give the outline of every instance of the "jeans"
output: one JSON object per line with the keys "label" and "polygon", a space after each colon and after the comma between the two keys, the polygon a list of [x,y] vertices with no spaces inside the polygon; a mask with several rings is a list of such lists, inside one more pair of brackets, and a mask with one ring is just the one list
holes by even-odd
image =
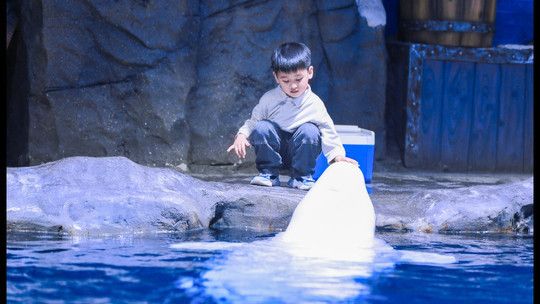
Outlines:
{"label": "jeans", "polygon": [[320,131],[316,125],[312,123],[305,123],[298,127],[296,131],[292,133],[284,131],[274,122],[267,120],[263,120],[256,123],[255,128],[249,138],[250,144],[254,147],[256,156],[256,166],[259,172],[265,174],[269,174],[273,177],[278,176],[280,168],[290,168],[290,177],[295,178],[311,177],[315,169],[316,160],[321,151],[321,136]]}

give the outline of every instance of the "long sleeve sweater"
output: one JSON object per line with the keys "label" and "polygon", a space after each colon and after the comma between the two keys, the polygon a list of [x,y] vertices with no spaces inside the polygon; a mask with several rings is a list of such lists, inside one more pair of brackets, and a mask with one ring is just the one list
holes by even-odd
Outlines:
{"label": "long sleeve sweater", "polygon": [[321,133],[322,152],[329,162],[339,155],[345,156],[345,150],[335,128],[333,121],[329,115],[323,102],[316,94],[312,92],[310,85],[300,97],[292,98],[285,94],[281,88],[279,86],[267,92],[260,98],[259,102],[254,108],[250,119],[246,120],[238,132],[244,134],[247,138],[254,129],[256,122],[266,119],[275,122],[282,130],[292,133],[301,125],[307,122],[314,123],[319,129]]}

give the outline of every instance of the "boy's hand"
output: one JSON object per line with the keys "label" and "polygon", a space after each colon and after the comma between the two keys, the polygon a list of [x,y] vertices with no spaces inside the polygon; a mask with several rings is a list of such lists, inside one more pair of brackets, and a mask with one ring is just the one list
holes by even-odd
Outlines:
{"label": "boy's hand", "polygon": [[358,162],[355,160],[354,159],[343,156],[337,155],[331,162],[331,163],[343,161],[346,162],[356,165],[358,165]]}
{"label": "boy's hand", "polygon": [[246,147],[247,147],[251,146],[245,135],[241,133],[238,133],[234,142],[227,150],[227,152],[230,152],[233,148],[235,151],[236,155],[240,158],[245,158],[246,154]]}

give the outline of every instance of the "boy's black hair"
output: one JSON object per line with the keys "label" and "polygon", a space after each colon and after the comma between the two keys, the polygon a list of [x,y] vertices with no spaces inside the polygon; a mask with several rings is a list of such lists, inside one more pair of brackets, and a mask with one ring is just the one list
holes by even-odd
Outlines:
{"label": "boy's black hair", "polygon": [[300,69],[307,69],[311,64],[311,51],[305,44],[296,42],[287,42],[289,43],[284,43],[274,50],[271,60],[271,68],[275,73],[280,72],[286,72],[284,73],[294,72]]}

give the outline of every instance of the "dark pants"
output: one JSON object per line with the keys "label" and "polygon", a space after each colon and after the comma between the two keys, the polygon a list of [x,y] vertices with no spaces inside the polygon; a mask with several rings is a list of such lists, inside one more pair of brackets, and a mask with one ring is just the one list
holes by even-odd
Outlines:
{"label": "dark pants", "polygon": [[282,130],[276,123],[268,120],[262,120],[257,123],[249,138],[250,143],[254,147],[256,155],[256,166],[260,173],[278,176],[280,168],[289,168],[291,177],[296,178],[305,177],[313,175],[315,168],[316,160],[321,151],[320,131],[317,126],[312,123],[306,123],[300,126],[293,134]]}

